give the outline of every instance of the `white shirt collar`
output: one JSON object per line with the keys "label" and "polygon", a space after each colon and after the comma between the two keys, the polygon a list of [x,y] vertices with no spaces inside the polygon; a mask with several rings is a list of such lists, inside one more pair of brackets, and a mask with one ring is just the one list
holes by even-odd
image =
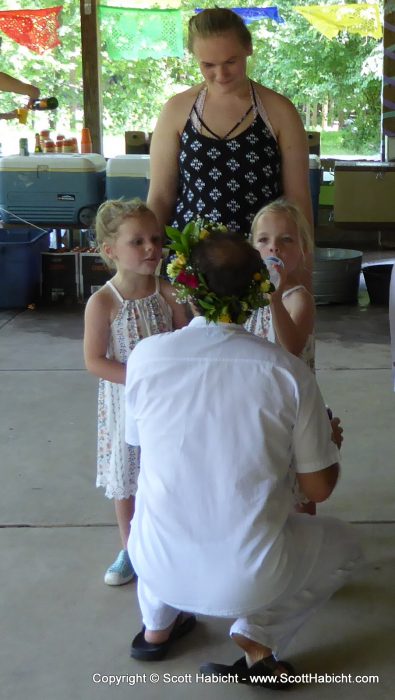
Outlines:
{"label": "white shirt collar", "polygon": [[206,327],[204,328],[211,327],[209,328],[217,327],[222,329],[227,328],[235,330],[240,332],[244,332],[245,330],[243,326],[239,324],[218,322],[219,323],[212,322],[208,322],[204,316],[195,316],[188,325],[188,327]]}

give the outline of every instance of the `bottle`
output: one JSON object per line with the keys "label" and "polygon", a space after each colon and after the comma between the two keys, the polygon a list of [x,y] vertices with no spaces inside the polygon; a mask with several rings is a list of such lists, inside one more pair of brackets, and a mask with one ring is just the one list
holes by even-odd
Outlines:
{"label": "bottle", "polygon": [[73,153],[75,148],[74,144],[73,139],[69,138],[63,140],[62,147],[62,153]]}
{"label": "bottle", "polygon": [[29,156],[28,143],[28,139],[26,138],[20,138],[19,141],[19,155],[22,156]]}
{"label": "bottle", "polygon": [[284,268],[284,264],[282,260],[275,256],[267,256],[263,261],[266,266],[270,276],[270,280],[275,287],[279,286],[278,285],[280,280],[280,276],[278,272],[274,266],[279,266]]}
{"label": "bottle", "polygon": [[55,153],[55,144],[53,140],[51,139],[49,139],[45,141],[44,146],[44,152],[48,154],[52,154]]}
{"label": "bottle", "polygon": [[43,152],[44,150],[45,141],[50,139],[50,131],[48,130],[42,130],[40,133],[40,143],[42,150]]}
{"label": "bottle", "polygon": [[81,153],[92,153],[92,142],[89,128],[82,128],[81,137]]}
{"label": "bottle", "polygon": [[57,134],[55,142],[55,152],[58,153],[58,154],[63,152],[63,145],[65,138],[65,136],[64,135],[59,133],[60,134]]}
{"label": "bottle", "polygon": [[40,135],[41,134],[37,133],[35,135],[35,144],[34,153],[38,154],[41,153],[42,153],[42,149],[41,144]]}
{"label": "bottle", "polygon": [[58,102],[57,98],[53,97],[45,98],[40,99],[40,98],[33,101],[29,109],[41,111],[46,110],[55,110],[58,106]]}

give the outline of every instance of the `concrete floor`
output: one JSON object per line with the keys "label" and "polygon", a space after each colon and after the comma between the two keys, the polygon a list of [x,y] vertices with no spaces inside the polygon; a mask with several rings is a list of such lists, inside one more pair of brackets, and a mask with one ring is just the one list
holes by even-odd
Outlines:
{"label": "concrete floor", "polygon": [[[209,698],[251,698],[271,691],[243,687],[197,683],[195,677],[199,664],[210,659],[229,663],[240,655],[227,636],[228,623],[224,620],[200,619],[195,633],[172,652],[167,661],[152,665],[135,662],[129,658],[129,642],[141,626],[134,583],[116,589],[105,586],[101,577],[119,549],[112,504],[95,488],[96,381],[84,371],[82,354],[83,310],[50,309],[0,312],[1,444],[0,538],[2,571],[0,672],[2,697],[14,700],[53,700],[127,698]],[[395,680],[393,640],[395,557],[395,519],[393,439],[395,400],[391,385],[388,315],[386,308],[370,306],[363,292],[358,307],[324,306],[317,308],[317,377],[327,403],[342,420],[345,432],[342,478],[332,498],[318,510],[355,522],[367,554],[367,563],[351,584],[341,591],[300,631],[286,655],[300,673],[331,674],[325,683],[306,683],[291,692],[293,697],[326,700],[339,693],[341,698],[365,700],[392,698]],[[356,683],[357,675],[379,676],[379,683]],[[118,676],[118,686],[110,686],[104,676]],[[167,683],[164,673],[176,674],[178,682]],[[344,674],[341,683],[328,682],[335,674]],[[159,674],[158,684],[148,678],[151,673]]]}

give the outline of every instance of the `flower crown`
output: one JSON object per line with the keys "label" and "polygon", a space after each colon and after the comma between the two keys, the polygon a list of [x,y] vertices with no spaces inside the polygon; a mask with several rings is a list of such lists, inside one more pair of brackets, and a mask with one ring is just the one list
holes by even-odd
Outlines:
{"label": "flower crown", "polygon": [[227,227],[222,224],[198,220],[189,222],[182,231],[166,226],[166,233],[171,242],[169,246],[175,253],[167,267],[167,274],[176,291],[176,298],[179,303],[192,302],[196,305],[208,321],[243,324],[254,309],[267,305],[269,301],[267,295],[276,289],[270,281],[269,274],[263,262],[261,271],[254,273],[250,286],[242,297],[228,296],[219,296],[209,289],[206,279],[202,273],[192,267],[190,260],[192,250],[198,242],[209,237],[215,233],[228,233]]}

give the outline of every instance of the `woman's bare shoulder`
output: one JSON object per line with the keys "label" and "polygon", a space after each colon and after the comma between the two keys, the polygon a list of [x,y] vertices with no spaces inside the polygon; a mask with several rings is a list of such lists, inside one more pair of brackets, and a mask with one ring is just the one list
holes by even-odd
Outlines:
{"label": "woman's bare shoulder", "polygon": [[176,131],[180,134],[183,130],[186,122],[192,109],[194,103],[203,86],[197,85],[176,94],[167,101],[162,109],[158,122],[157,128],[168,131]]}
{"label": "woman's bare shoulder", "polygon": [[269,104],[280,105],[288,105],[292,108],[294,108],[292,103],[286,96],[271,89],[261,84],[253,82],[253,85],[255,90],[258,94],[262,101]]}
{"label": "woman's bare shoulder", "polygon": [[175,113],[181,110],[183,111],[188,109],[191,110],[194,103],[197,97],[204,86],[200,84],[187,89],[174,95],[166,102],[164,107],[167,111]]}
{"label": "woman's bare shoulder", "polygon": [[254,83],[254,88],[257,93],[264,108],[274,128],[280,125],[285,121],[296,118],[299,120],[298,112],[292,102],[285,96],[267,87],[257,83]]}

